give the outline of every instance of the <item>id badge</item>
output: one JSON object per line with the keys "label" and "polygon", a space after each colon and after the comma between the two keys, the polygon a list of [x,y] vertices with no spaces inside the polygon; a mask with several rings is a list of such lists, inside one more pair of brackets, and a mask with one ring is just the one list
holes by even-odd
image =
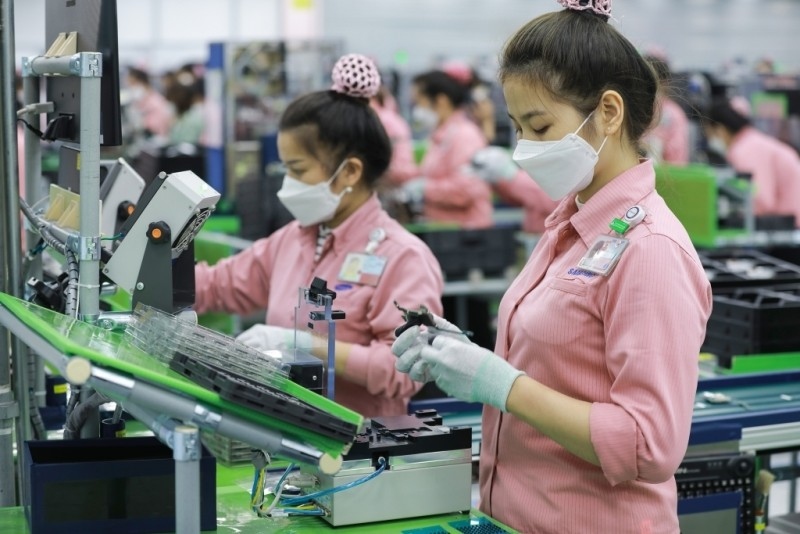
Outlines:
{"label": "id badge", "polygon": [[581,268],[607,277],[613,270],[627,246],[628,246],[629,240],[623,237],[607,235],[600,235],[596,239],[585,255],[581,259],[578,265]]}
{"label": "id badge", "polygon": [[340,280],[365,285],[376,286],[384,270],[387,261],[386,257],[362,253],[349,253],[346,258],[340,270],[339,277]]}

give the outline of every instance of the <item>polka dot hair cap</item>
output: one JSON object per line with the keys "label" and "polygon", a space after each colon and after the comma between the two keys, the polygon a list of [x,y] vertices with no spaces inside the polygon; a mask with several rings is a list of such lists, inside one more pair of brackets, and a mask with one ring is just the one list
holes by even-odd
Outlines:
{"label": "polka dot hair cap", "polygon": [[611,0],[557,0],[559,4],[569,10],[579,11],[590,10],[596,14],[607,18],[611,16]]}
{"label": "polka dot hair cap", "polygon": [[369,98],[377,94],[381,84],[380,75],[374,62],[366,56],[359,54],[349,54],[340,58],[335,65],[332,72],[333,84],[331,90],[354,97]]}

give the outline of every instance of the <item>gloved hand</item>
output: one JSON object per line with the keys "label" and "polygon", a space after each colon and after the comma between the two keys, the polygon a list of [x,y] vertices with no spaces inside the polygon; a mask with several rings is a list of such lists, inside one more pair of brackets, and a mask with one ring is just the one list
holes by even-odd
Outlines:
{"label": "gloved hand", "polygon": [[507,149],[497,146],[490,146],[476,152],[465,171],[489,183],[495,183],[506,180],[512,179],[519,169],[517,165],[513,160],[511,154]]}
{"label": "gloved hand", "polygon": [[405,202],[413,204],[421,204],[424,200],[424,195],[427,178],[423,177],[418,177],[405,182],[401,187],[402,196]]}
{"label": "gloved hand", "polygon": [[438,387],[453,397],[469,402],[478,402],[496,407],[506,412],[506,402],[512,386],[516,379],[524,373],[511,365],[506,361],[492,352],[475,344],[448,336],[436,336],[431,345],[423,346],[420,353],[421,362],[427,364],[427,375],[434,379]]}
{"label": "gloved hand", "polygon": [[236,341],[260,350],[285,349],[291,349],[298,348],[307,350],[311,348],[312,338],[310,333],[303,331],[297,331],[296,340],[294,329],[262,324],[258,324],[253,326],[236,337]]}
{"label": "gloved hand", "polygon": [[428,328],[423,332],[419,326],[413,326],[402,333],[395,341],[392,346],[392,351],[398,358],[396,365],[397,370],[408,374],[413,380],[425,383],[434,379],[428,372],[428,364],[420,358],[422,349],[426,346],[431,336],[450,336],[467,343],[471,343],[458,327],[439,316],[432,314],[434,320],[435,328]]}

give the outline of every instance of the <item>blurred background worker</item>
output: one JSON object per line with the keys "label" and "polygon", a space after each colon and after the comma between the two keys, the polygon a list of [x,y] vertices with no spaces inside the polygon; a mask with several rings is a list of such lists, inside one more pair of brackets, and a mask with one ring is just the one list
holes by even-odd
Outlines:
{"label": "blurred background worker", "polygon": [[658,163],[664,163],[678,165],[685,165],[689,163],[690,153],[690,134],[688,117],[681,106],[675,101],[670,68],[666,58],[663,54],[651,54],[644,57],[653,68],[659,80],[659,89],[657,97],[657,113],[652,130],[647,134],[643,141],[644,145],[648,148],[648,156],[652,158]]}
{"label": "blurred background worker", "polygon": [[[388,137],[368,100],[378,92],[380,78],[374,64],[364,56],[353,54],[342,57],[334,68],[334,88],[307,94],[293,101],[279,119],[278,152],[288,171],[277,197],[297,219],[244,251],[211,267],[201,262],[196,269],[196,311],[221,310],[244,315],[266,307],[265,324],[256,325],[239,336],[239,340],[260,349],[295,348],[294,312],[299,287],[308,287],[314,277],[324,278],[337,293],[335,304],[347,317],[338,323],[335,355],[336,401],[368,416],[405,415],[410,397],[422,387],[395,369],[390,347],[400,314],[393,303],[442,311],[441,298],[443,283],[440,267],[429,248],[383,210],[374,192],[375,184],[389,166],[392,152]],[[300,331],[296,341],[306,350],[312,341]]]}
{"label": "blurred background worker", "polygon": [[754,190],[754,215],[791,215],[795,217],[795,227],[800,226],[800,158],[795,150],[781,141],[762,132],[753,127],[749,118],[733,107],[729,98],[722,96],[715,98],[703,118],[703,129],[708,142],[709,149],[725,157],[728,163],[738,172],[750,174]]}
{"label": "blurred background worker", "polygon": [[146,137],[164,137],[168,136],[174,120],[174,110],[169,101],[151,85],[150,76],[146,71],[131,66],[127,73],[127,89],[131,102],[128,117],[136,134]]}
{"label": "blurred background worker", "polygon": [[427,150],[420,166],[420,176],[409,181],[403,187],[412,204],[421,202],[424,221],[456,223],[465,228],[485,228],[492,225],[492,213],[491,192],[487,184],[464,172],[464,167],[469,163],[476,152],[488,144],[481,129],[465,114],[470,95],[470,87],[440,70],[434,70],[416,76],[413,81],[412,101],[414,106],[412,116],[414,125],[429,133]]}
{"label": "blurred background worker", "polygon": [[385,178],[389,185],[399,186],[420,174],[414,159],[413,144],[411,127],[404,117],[399,112],[396,100],[386,86],[382,85],[377,94],[370,99],[370,105],[376,113],[388,136],[392,146],[392,157]]}

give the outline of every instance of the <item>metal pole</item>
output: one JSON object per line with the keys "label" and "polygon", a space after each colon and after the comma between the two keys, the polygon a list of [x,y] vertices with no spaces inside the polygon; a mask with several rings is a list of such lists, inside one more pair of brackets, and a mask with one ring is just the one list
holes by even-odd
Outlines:
{"label": "metal pole", "polygon": [[101,53],[81,53],[80,137],[81,143],[80,188],[80,239],[78,257],[80,262],[79,313],[81,319],[90,323],[95,323],[99,316],[100,276],[100,216],[99,199],[100,177],[100,107],[102,66]]}
{"label": "metal pole", "polygon": [[[41,171],[41,148],[40,141],[36,134],[25,127],[24,131],[25,163],[25,199],[31,205],[38,201],[43,193]],[[36,405],[40,407],[44,406],[46,391],[44,367],[42,358],[30,353],[28,357],[34,359],[35,370],[31,382],[34,386],[37,401]],[[23,92],[25,105],[39,102],[40,98],[39,87],[39,78],[23,72]],[[37,255],[29,262],[27,272],[21,273],[23,277],[35,277],[42,280],[42,264],[41,255]],[[39,238],[38,233],[33,230],[28,230],[25,235],[25,245],[29,250],[34,247]],[[29,123],[38,128],[40,121],[39,115],[35,113],[29,113],[26,118]]]}
{"label": "metal pole", "polygon": [[[0,0],[0,176],[4,178],[1,210],[6,219],[2,239],[4,243],[3,291],[19,297],[22,293],[19,213],[17,158],[15,93],[14,86],[15,64],[13,0]],[[14,503],[13,473],[13,455],[10,460],[12,468],[8,470],[8,457],[11,453],[9,419],[18,410],[13,406],[14,396],[9,387],[9,359],[14,370],[16,398],[20,399],[19,409],[21,413],[17,418],[16,440],[18,451],[22,451],[23,444],[30,434],[27,378],[28,374],[24,348],[21,342],[4,331],[4,335],[0,336],[0,396],[5,399],[0,401],[6,407],[0,417],[0,456],[5,456],[0,462],[0,500]],[[19,478],[21,488],[23,475],[20,469]]]}
{"label": "metal pole", "polygon": [[173,456],[175,463],[175,508],[176,534],[195,534],[200,532],[201,505],[200,500],[200,437],[197,427],[186,425],[181,425],[176,427],[173,437]]}

